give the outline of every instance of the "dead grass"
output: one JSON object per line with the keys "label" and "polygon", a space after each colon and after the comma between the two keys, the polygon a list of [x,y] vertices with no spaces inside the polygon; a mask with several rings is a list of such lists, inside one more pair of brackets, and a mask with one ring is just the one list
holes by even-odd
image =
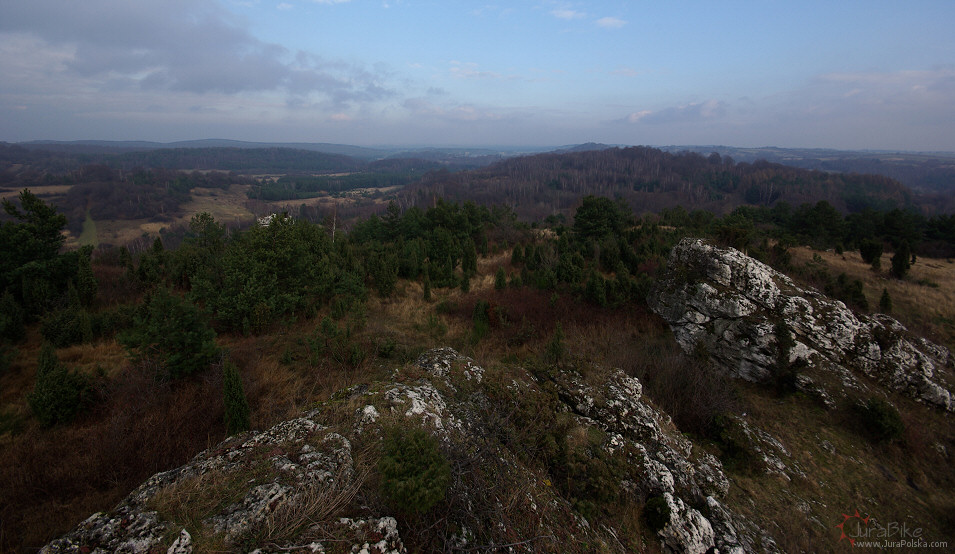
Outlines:
{"label": "dead grass", "polygon": [[858,251],[848,251],[841,255],[831,252],[814,251],[806,247],[790,248],[794,265],[803,265],[811,261],[814,255],[820,256],[829,268],[829,273],[834,277],[844,272],[851,278],[862,280],[869,305],[873,311],[877,311],[883,288],[887,289],[892,300],[892,315],[907,325],[910,329],[955,350],[955,260],[919,257],[904,280],[893,279],[887,271],[891,264],[891,254],[883,254],[881,262],[882,269],[875,273],[869,265],[864,263]]}
{"label": "dead grass", "polygon": [[784,460],[790,468],[802,470],[807,477],[794,476],[791,482],[771,475],[731,473],[733,483],[727,500],[773,535],[785,552],[835,551],[839,549],[837,524],[842,522],[842,514],[857,511],[864,515],[871,515],[884,524],[893,521],[923,528],[926,540],[947,540],[955,530],[951,517],[955,490],[955,476],[951,472],[948,458],[929,444],[937,442],[949,448],[955,438],[955,427],[946,415],[901,396],[891,397],[908,424],[920,428],[909,432],[926,435],[914,441],[908,437],[899,443],[877,444],[865,439],[861,429],[866,423],[858,421],[854,411],[845,406],[833,412],[822,408],[813,400],[796,395],[782,399],[771,397],[756,385],[743,385],[749,421],[779,439],[790,452],[794,462]]}

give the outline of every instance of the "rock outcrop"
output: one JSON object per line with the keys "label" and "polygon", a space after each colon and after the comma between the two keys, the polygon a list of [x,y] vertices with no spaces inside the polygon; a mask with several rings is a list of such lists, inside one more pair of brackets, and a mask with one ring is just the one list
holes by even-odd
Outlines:
{"label": "rock outcrop", "polygon": [[[671,252],[665,274],[649,298],[651,308],[669,323],[681,347],[689,353],[701,348],[729,374],[754,382],[769,381],[780,366],[780,357],[802,368],[796,378],[800,388],[820,396],[828,404],[833,404],[832,396],[848,389],[866,389],[863,375],[926,403],[948,411],[955,409],[946,374],[953,364],[948,349],[912,335],[897,321],[885,315],[857,315],[843,303],[829,298],[812,289],[799,287],[788,277],[732,248],[719,248],[699,239],[682,239]],[[791,333],[793,343],[781,357],[780,329]]]}
{"label": "rock outcrop", "polygon": [[95,514],[61,538],[44,547],[43,552],[186,552],[223,549],[262,552],[323,552],[327,549],[356,552],[405,552],[408,540],[422,541],[421,535],[409,535],[404,507],[389,502],[380,491],[376,470],[382,442],[396,426],[423,429],[436,440],[452,468],[451,480],[429,533],[442,535],[442,548],[466,550],[567,551],[568,545],[588,544],[584,550],[629,551],[641,548],[620,530],[596,524],[602,511],[629,503],[640,506],[654,499],[662,518],[657,529],[647,528],[643,540],[658,540],[667,551],[691,553],[777,551],[774,541],[722,502],[730,484],[717,458],[697,450],[663,415],[644,400],[640,382],[618,370],[588,368],[586,372],[554,367],[533,372],[517,367],[491,372],[451,349],[436,349],[397,369],[391,381],[350,388],[296,419],[281,423],[266,431],[233,437],[193,458],[186,466],[152,476],[111,512]]}

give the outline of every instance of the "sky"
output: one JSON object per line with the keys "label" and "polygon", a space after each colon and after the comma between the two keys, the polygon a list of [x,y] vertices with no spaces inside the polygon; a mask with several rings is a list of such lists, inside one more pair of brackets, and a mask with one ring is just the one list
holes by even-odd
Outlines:
{"label": "sky", "polygon": [[440,0],[5,0],[0,3],[0,141],[59,140],[148,140],[165,142],[209,138],[257,141],[416,146],[553,146],[592,142],[635,145],[709,145],[955,151],[955,1],[842,0],[602,1],[510,0],[506,2]]}

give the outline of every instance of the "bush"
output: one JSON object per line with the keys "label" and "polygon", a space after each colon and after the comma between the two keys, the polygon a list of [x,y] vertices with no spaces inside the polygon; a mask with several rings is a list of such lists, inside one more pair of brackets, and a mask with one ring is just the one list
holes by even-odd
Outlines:
{"label": "bush", "polygon": [[0,298],[0,340],[8,340],[13,342],[17,342],[23,339],[25,335],[25,314],[23,308],[16,301],[10,291],[6,290]]}
{"label": "bush", "polygon": [[892,304],[891,297],[888,292],[887,288],[884,288],[879,302],[879,309],[881,313],[887,314],[892,311]]}
{"label": "bush", "polygon": [[472,316],[473,330],[472,339],[475,344],[485,337],[490,331],[490,306],[488,302],[484,300],[478,300],[475,305]]}
{"label": "bush", "polygon": [[92,337],[92,329],[90,315],[79,306],[72,305],[66,308],[51,313],[44,318],[41,327],[41,333],[44,339],[59,348],[90,341]]}
{"label": "bush", "polygon": [[671,514],[669,505],[664,497],[659,496],[649,498],[644,507],[643,513],[644,521],[652,532],[656,533],[662,530],[670,521]]}
{"label": "bush", "polygon": [[897,249],[895,254],[891,260],[892,265],[891,270],[892,275],[898,279],[903,279],[908,272],[911,266],[911,258],[912,256],[911,249],[908,242],[903,242]]}
{"label": "bush", "polygon": [[34,414],[43,426],[48,427],[58,424],[71,422],[87,402],[90,385],[86,377],[61,365],[51,344],[45,343],[41,349],[38,361],[38,367],[34,391],[27,396],[28,403]]}
{"label": "bush", "polygon": [[161,379],[182,377],[207,368],[219,354],[215,341],[215,334],[195,305],[164,288],[160,288],[147,297],[135,318],[135,325],[120,336],[120,341],[129,352],[134,361],[157,361],[164,371],[156,377]]}
{"label": "bush", "polygon": [[382,480],[381,485],[382,491],[395,508],[406,513],[417,514],[426,512],[445,498],[451,475],[449,462],[441,452],[437,440],[422,429],[392,428],[386,432],[383,445],[383,455],[378,465]]}
{"label": "bush", "polygon": [[860,254],[864,262],[871,265],[875,269],[879,269],[880,265],[880,259],[883,252],[883,245],[881,241],[876,239],[863,239],[859,245]]}
{"label": "bush", "polygon": [[889,442],[894,441],[902,437],[905,427],[900,414],[894,406],[881,398],[873,397],[863,403],[857,405],[856,409],[861,417],[863,433],[875,442]]}
{"label": "bush", "polygon": [[560,364],[566,356],[566,347],[564,343],[564,335],[561,324],[558,322],[556,325],[555,330],[550,340],[545,347],[544,358],[547,363],[556,364]]}
{"label": "bush", "polygon": [[225,418],[227,432],[230,436],[250,429],[250,409],[238,370],[234,363],[230,360],[225,362],[223,369],[223,383]]}
{"label": "bush", "polygon": [[505,272],[503,267],[499,267],[495,275],[495,286],[494,284],[496,290],[504,290],[507,285],[507,281]]}

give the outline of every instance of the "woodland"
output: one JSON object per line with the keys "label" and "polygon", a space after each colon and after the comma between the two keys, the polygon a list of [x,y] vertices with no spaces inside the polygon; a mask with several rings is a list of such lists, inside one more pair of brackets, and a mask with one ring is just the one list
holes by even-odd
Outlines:
{"label": "woodland", "polygon": [[[5,189],[0,241],[0,550],[33,551],[96,511],[108,509],[148,476],[182,463],[231,434],[264,428],[331,397],[338,390],[376,379],[433,346],[447,345],[495,364],[545,365],[581,358],[619,367],[642,380],[651,399],[671,416],[683,432],[716,454],[739,479],[751,479],[741,454],[720,425],[722,415],[757,402],[747,388],[710,373],[676,347],[665,324],[647,308],[647,297],[673,246],[684,236],[703,237],[744,252],[862,312],[890,313],[911,328],[950,348],[955,347],[955,305],[930,313],[918,300],[923,291],[948,291],[954,284],[920,273],[929,264],[947,267],[955,253],[955,216],[922,209],[927,199],[887,176],[801,169],[763,161],[744,163],[719,154],[671,153],[643,146],[517,157],[466,170],[435,160],[389,159],[369,162],[338,155],[282,149],[175,149],[147,152],[77,154],[0,145],[0,188]],[[837,432],[869,444],[876,463],[898,469],[908,453],[930,448],[915,424],[921,407],[902,403],[896,413],[902,427],[875,438],[850,424]],[[595,487],[569,486],[574,460],[541,455],[533,460],[594,520],[618,517],[617,498]],[[168,227],[136,244],[92,244],[67,249],[66,239],[79,237],[86,219],[168,221]],[[185,211],[196,188],[225,190],[240,185],[255,215],[275,214],[270,223],[219,221],[211,213]],[[955,501],[944,495],[927,500],[928,528],[942,536],[955,534]],[[795,524],[775,530],[784,545],[806,549],[804,531]],[[927,461],[914,470],[953,490],[944,469]],[[937,423],[938,441],[955,446],[955,431],[949,422]],[[778,402],[798,410],[807,400],[779,391]],[[429,550],[436,539],[424,531],[408,547]],[[336,199],[334,207],[304,202],[321,194]],[[851,406],[836,412],[839,423],[852,420]],[[379,190],[348,201],[346,192]],[[41,197],[34,191],[62,187]]]}

